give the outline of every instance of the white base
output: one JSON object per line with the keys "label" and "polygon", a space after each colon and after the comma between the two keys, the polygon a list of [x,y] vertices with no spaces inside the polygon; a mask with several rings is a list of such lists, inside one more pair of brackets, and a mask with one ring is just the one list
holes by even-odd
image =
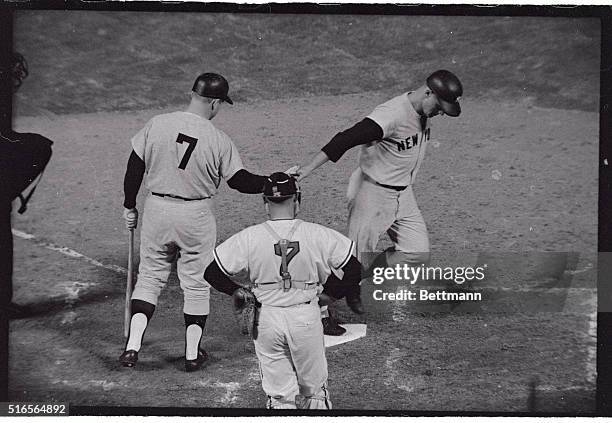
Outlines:
{"label": "white base", "polygon": [[339,326],[341,326],[347,330],[343,335],[339,336],[333,336],[325,335],[324,338],[325,348],[349,342],[366,336],[367,324],[343,324]]}

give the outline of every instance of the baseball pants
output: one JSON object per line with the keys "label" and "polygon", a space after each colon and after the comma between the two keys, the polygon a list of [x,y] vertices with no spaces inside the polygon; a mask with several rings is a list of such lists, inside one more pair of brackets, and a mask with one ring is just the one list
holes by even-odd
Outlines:
{"label": "baseball pants", "polygon": [[209,315],[210,286],[202,277],[203,270],[212,259],[212,253],[216,240],[216,222],[212,212],[210,199],[191,201],[149,195],[145,203],[141,231],[139,274],[132,297],[156,305],[158,298],[168,279],[173,261],[177,257],[177,273],[184,296],[184,313],[192,315]]}
{"label": "baseball pants", "polygon": [[257,334],[254,344],[259,363],[263,389],[268,397],[268,408],[283,408],[332,409],[326,384],[328,375],[323,330],[317,300],[308,303],[287,307],[277,307],[262,305],[259,315]]}
{"label": "baseball pants", "polygon": [[349,202],[348,237],[355,242],[358,258],[367,270],[369,265],[368,260],[363,253],[375,253],[380,236],[386,231],[394,245],[394,251],[387,253],[387,264],[392,267],[397,263],[410,263],[417,264],[429,262],[430,247],[426,225],[415,199],[411,185],[402,191],[398,191],[378,185],[358,168],[351,176],[347,192]]}

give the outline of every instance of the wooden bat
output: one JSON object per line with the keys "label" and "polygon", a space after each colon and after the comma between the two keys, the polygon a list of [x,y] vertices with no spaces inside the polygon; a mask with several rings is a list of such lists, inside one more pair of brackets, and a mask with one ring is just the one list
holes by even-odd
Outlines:
{"label": "wooden bat", "polygon": [[128,268],[127,272],[126,291],[124,313],[124,335],[127,339],[129,333],[131,318],[131,299],[133,288],[133,261],[134,239],[134,229],[130,229],[129,234]]}

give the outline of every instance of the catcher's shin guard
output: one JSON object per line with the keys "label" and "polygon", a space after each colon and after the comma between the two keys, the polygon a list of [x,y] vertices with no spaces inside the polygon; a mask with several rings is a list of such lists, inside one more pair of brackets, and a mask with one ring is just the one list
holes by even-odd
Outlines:
{"label": "catcher's shin guard", "polygon": [[315,409],[330,410],[332,409],[332,405],[327,388],[326,383],[314,394],[308,395],[305,393],[301,393],[295,396],[295,402],[297,409]]}

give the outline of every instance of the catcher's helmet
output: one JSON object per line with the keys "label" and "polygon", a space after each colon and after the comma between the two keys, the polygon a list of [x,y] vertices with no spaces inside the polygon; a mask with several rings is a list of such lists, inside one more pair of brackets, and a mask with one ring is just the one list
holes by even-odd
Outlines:
{"label": "catcher's helmet", "polygon": [[461,112],[461,108],[459,104],[458,99],[463,95],[463,89],[460,80],[451,72],[447,70],[437,70],[428,77],[426,81],[427,86],[435,93],[439,101],[440,106],[444,112],[446,114],[453,117],[459,116]]}
{"label": "catcher's helmet", "polygon": [[270,200],[273,202],[280,202],[284,201],[290,197],[297,195],[297,200],[300,201],[301,197],[301,193],[295,177],[286,174],[282,172],[275,172],[268,177],[264,185],[263,192],[263,196],[265,200]]}
{"label": "catcher's helmet", "polygon": [[192,91],[203,97],[214,98],[220,99],[230,104],[234,104],[228,95],[229,87],[228,81],[221,75],[214,73],[203,73],[197,77],[192,88]]}

